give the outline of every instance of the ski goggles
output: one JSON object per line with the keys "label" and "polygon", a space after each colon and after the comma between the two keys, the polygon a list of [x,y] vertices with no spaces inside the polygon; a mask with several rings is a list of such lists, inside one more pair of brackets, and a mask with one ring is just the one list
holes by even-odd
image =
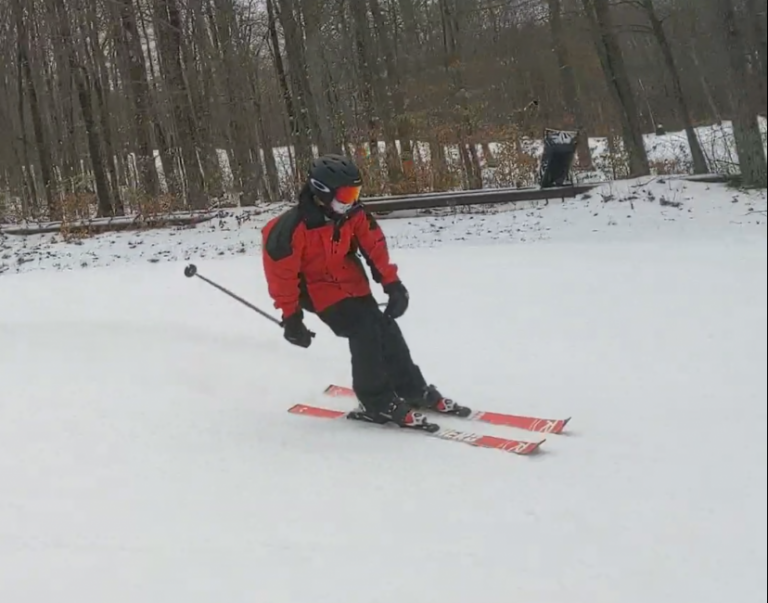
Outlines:
{"label": "ski goggles", "polygon": [[359,200],[361,190],[361,186],[343,186],[335,190],[334,195],[334,200],[343,205],[351,205],[355,203]]}

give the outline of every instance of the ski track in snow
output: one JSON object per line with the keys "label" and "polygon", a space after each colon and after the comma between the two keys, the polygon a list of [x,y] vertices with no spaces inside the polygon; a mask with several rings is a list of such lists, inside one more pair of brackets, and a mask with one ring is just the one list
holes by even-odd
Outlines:
{"label": "ski track in snow", "polygon": [[[77,244],[51,242],[51,236],[4,239],[0,253],[5,270],[0,279],[0,602],[163,603],[416,603],[429,602],[540,603],[758,603],[766,600],[767,284],[766,192],[739,194],[723,186],[656,180],[614,183],[582,198],[535,209],[499,208],[480,214],[381,220],[413,303],[401,323],[426,377],[470,407],[550,417],[574,416],[567,436],[549,436],[539,457],[523,458],[368,426],[289,415],[286,408],[299,401],[342,409],[350,402],[321,396],[325,384],[349,382],[348,348],[310,315],[307,323],[319,334],[309,351],[290,347],[276,327],[200,281],[181,275],[186,262],[267,310],[271,307],[261,271],[258,228],[266,216],[185,230],[103,235]],[[445,425],[511,437],[538,438],[536,434],[454,420]]]}

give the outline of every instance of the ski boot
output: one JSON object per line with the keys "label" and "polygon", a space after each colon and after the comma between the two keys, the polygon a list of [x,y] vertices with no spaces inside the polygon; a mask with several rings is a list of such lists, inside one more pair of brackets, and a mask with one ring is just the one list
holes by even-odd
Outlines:
{"label": "ski boot", "polygon": [[422,396],[422,400],[413,402],[413,406],[428,409],[441,414],[452,415],[465,418],[472,414],[472,409],[459,405],[454,401],[443,396],[434,385],[429,385],[425,387]]}
{"label": "ski boot", "polygon": [[416,410],[402,398],[397,398],[391,402],[383,410],[373,409],[368,409],[361,402],[358,410],[348,413],[347,418],[353,420],[360,420],[382,425],[391,423],[403,428],[418,429],[433,432],[439,430],[439,426],[428,421],[426,415]]}

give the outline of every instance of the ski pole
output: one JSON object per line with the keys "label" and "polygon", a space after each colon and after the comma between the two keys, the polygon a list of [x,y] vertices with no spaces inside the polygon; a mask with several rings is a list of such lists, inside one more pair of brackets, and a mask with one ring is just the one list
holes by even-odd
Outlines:
{"label": "ski pole", "polygon": [[185,268],[184,273],[186,277],[191,278],[195,276],[241,303],[275,324],[282,327],[282,322],[274,317],[258,308],[249,302],[230,291],[224,287],[218,284],[198,273],[197,268],[194,264],[190,264]]}

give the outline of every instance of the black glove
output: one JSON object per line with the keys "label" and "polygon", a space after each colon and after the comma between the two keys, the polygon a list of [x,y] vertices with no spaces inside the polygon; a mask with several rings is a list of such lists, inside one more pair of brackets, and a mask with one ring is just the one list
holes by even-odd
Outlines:
{"label": "black glove", "polygon": [[284,329],[284,338],[292,344],[304,348],[308,348],[311,344],[314,333],[307,329],[303,321],[303,316],[300,311],[286,318],[281,323]]}
{"label": "black glove", "polygon": [[385,316],[394,319],[400,318],[407,310],[409,302],[409,295],[407,290],[400,281],[396,281],[383,287],[385,292],[389,297],[389,301],[384,312]]}

